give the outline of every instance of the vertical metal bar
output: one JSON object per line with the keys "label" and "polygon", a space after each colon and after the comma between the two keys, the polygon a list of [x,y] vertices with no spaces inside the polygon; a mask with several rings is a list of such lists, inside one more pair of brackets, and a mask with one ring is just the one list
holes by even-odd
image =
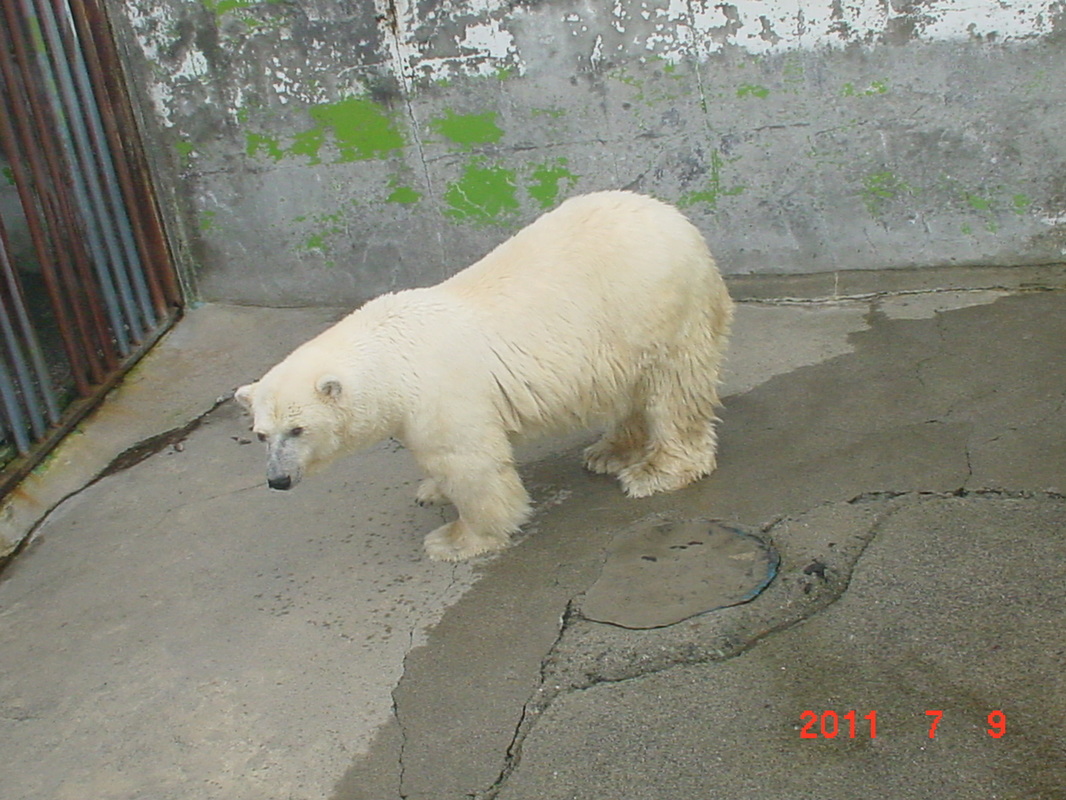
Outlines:
{"label": "vertical metal bar", "polygon": [[[32,402],[32,398],[27,395],[27,386],[33,388],[10,318],[18,298],[0,291],[0,340],[3,344],[3,355],[0,359],[4,369],[3,381],[12,385],[5,387],[3,397],[5,415],[9,420],[12,433],[20,450],[31,432],[35,438],[44,434],[44,419]],[[0,224],[0,272],[5,279],[10,273],[7,239]],[[6,281],[1,285],[6,287]]]}
{"label": "vertical metal bar", "polygon": [[28,453],[31,445],[23,415],[19,406],[15,384],[5,363],[0,359],[0,399],[8,425],[9,430],[20,453],[24,455]]}
{"label": "vertical metal bar", "polygon": [[82,398],[61,406],[49,365],[57,353],[44,349],[24,288],[3,224],[0,219],[0,426],[22,455],[0,469],[0,494],[26,476],[46,449],[56,443],[121,378],[121,369],[143,354],[178,315],[181,293],[125,84],[111,30],[99,0],[0,0],[0,152],[8,160],[75,388]]}
{"label": "vertical metal bar", "polygon": [[97,0],[67,0],[81,40],[94,84],[100,94],[104,122],[112,149],[121,156],[116,161],[127,207],[133,221],[133,227],[141,253],[150,291],[159,317],[163,318],[181,303],[182,296],[172,264],[172,257],[142,151],[137,136],[137,129],[123,79],[122,65],[114,44],[113,32]]}
{"label": "vertical metal bar", "polygon": [[98,174],[109,214],[109,218],[117,232],[121,258],[116,265],[124,271],[125,280],[129,283],[140,314],[139,327],[142,332],[137,341],[143,339],[143,332],[154,327],[156,323],[155,315],[144,277],[144,270],[131,228],[130,218],[126,211],[119,184],[119,179],[101,118],[101,109],[91,83],[83,47],[71,20],[69,8],[63,0],[52,0],[52,16],[49,28],[54,28],[66,55],[66,64],[81,102],[91,146],[91,152],[95,155],[98,166]]}
{"label": "vertical metal bar", "polygon": [[[44,435],[47,424],[57,424],[60,416],[50,376],[35,333],[27,314],[24,298],[9,255],[10,246],[2,218],[0,218],[0,276],[3,288],[0,292],[0,297],[4,300],[0,323],[5,341],[9,343],[9,350],[27,407],[34,425],[34,435],[39,438]],[[43,412],[38,408],[37,397],[38,393],[44,402]],[[29,364],[22,354],[23,350],[29,355]]]}
{"label": "vertical metal bar", "polygon": [[42,46],[37,48],[37,65],[45,80],[45,89],[57,124],[57,131],[73,167],[70,176],[76,206],[81,214],[96,274],[105,298],[113,336],[123,357],[131,351],[130,337],[126,329],[126,321],[134,316],[132,298],[126,286],[115,281],[114,268],[118,256],[113,235],[109,227],[98,218],[94,212],[101,204],[99,187],[94,178],[91,155],[87,151],[84,126],[79,116],[79,107],[68,75],[53,68],[46,44],[56,49],[54,28],[35,14],[33,0],[21,0],[24,16],[38,25],[38,33],[43,36]]}
{"label": "vertical metal bar", "polygon": [[[4,295],[0,317],[0,336],[6,356],[5,369],[10,365],[10,371],[14,373],[14,383],[17,388],[11,402],[18,405],[20,417],[24,416],[29,420],[24,424],[34,438],[42,438],[47,428],[47,422],[35,395],[34,386],[18,336],[12,322],[13,306],[18,303],[18,297]],[[0,245],[0,252],[3,252],[3,270],[6,278],[10,267],[4,246]]]}
{"label": "vertical metal bar", "polygon": [[4,2],[1,6],[7,25],[0,25],[0,89],[0,107],[6,99],[7,113],[0,114],[0,142],[7,154],[47,289],[60,326],[64,348],[71,366],[79,395],[89,395],[89,380],[97,384],[105,378],[105,370],[117,367],[117,357],[89,260],[83,246],[85,240],[72,209],[64,175],[69,171],[55,145],[54,138],[55,124],[52,120],[48,104],[38,93],[37,78],[31,71],[32,62],[25,39],[26,32],[15,6]]}

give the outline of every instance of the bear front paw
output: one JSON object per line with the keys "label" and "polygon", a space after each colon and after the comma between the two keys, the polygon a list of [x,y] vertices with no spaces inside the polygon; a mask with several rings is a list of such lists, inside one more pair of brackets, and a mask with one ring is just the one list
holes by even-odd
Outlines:
{"label": "bear front paw", "polygon": [[605,437],[584,450],[585,468],[594,474],[617,475],[625,469],[640,461],[644,457],[641,449],[632,450],[623,448],[611,440]]}
{"label": "bear front paw", "polygon": [[416,493],[415,499],[419,506],[431,506],[444,504],[449,502],[447,497],[443,494],[437,481],[432,478],[428,478],[422,481]]}
{"label": "bear front paw", "polygon": [[702,456],[701,460],[697,462],[664,456],[662,453],[656,454],[641,462],[627,467],[619,472],[618,477],[626,496],[633,498],[640,498],[661,492],[671,492],[682,488],[712,472],[715,467],[715,458],[713,452]]}
{"label": "bear front paw", "polygon": [[461,519],[440,527],[426,536],[424,540],[425,551],[432,560],[453,562],[460,561],[482,554],[500,551],[506,548],[509,542],[509,536],[479,536],[472,533],[467,525]]}

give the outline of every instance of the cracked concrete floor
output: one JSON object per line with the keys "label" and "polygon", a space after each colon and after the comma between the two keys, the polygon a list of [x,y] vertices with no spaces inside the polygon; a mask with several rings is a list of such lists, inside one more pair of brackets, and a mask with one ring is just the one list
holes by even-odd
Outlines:
{"label": "cracked concrete floor", "polygon": [[[420,554],[421,535],[446,513],[412,504],[417,477],[408,455],[388,444],[345,462],[286,495],[262,487],[262,454],[232,403],[212,404],[325,324],[331,312],[206,307],[194,311],[88,426],[76,446],[132,417],[153,419],[136,394],[167,407],[168,385],[204,418],[185,440],[78,490],[52,512],[0,579],[0,736],[10,768],[0,773],[0,797],[21,798],[485,798],[838,797],[1062,797],[1066,760],[1063,700],[1066,424],[1066,293],[993,291],[904,294],[830,303],[742,303],[727,383],[719,472],[676,495],[627,501],[612,482],[579,469],[580,436],[529,449],[522,470],[538,508],[516,546],[497,557],[457,566],[431,563]],[[756,600],[664,627],[631,631],[582,616],[583,594],[598,578],[614,533],[646,519],[704,517],[763,532],[781,555],[778,576]],[[801,713],[859,712],[858,736],[803,739]],[[1007,714],[1007,734],[998,740],[985,732],[993,709]],[[928,739],[928,709],[944,711],[941,731]],[[862,726],[869,711],[878,711],[876,738]]]}

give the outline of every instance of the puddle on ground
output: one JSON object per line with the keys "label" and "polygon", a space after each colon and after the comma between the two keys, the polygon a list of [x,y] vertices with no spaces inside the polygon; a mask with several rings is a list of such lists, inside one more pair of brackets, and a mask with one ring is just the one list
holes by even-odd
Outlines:
{"label": "puddle on ground", "polygon": [[615,535],[601,574],[581,601],[580,614],[587,619],[632,629],[646,629],[668,626],[702,613],[747,602],[757,596],[776,575],[779,558],[774,548],[753,534],[709,519],[670,520],[654,517],[636,523]]}

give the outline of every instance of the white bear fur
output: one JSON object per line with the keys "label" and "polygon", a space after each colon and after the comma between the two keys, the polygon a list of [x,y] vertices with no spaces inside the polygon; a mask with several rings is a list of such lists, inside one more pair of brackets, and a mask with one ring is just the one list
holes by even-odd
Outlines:
{"label": "white bear fur", "polygon": [[616,475],[627,495],[637,497],[678,489],[711,472],[715,468],[717,386],[733,305],[700,232],[670,205],[634,193],[613,191],[575,197],[535,221],[479,261],[436,286],[387,294],[371,301],[295,351],[255,383],[237,389],[236,397],[254,416],[253,430],[268,444],[268,479],[275,488],[293,487],[305,473],[389,436],[402,440],[429,477],[418,490],[419,503],[450,501],[457,507],[458,519],[431,532],[424,541],[431,558],[454,561],[503,548],[530,514],[530,501],[513,464],[513,439],[598,424],[607,426],[603,437],[585,451],[586,466],[594,472]]}

